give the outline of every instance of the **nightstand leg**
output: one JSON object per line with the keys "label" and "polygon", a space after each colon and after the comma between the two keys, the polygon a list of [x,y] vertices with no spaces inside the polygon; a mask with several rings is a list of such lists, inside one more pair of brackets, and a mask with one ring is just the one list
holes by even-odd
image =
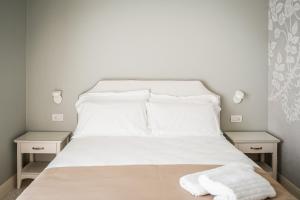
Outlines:
{"label": "nightstand leg", "polygon": [[265,155],[266,154],[262,153],[260,155],[260,160],[263,164],[265,161]]}
{"label": "nightstand leg", "polygon": [[21,178],[22,162],[22,155],[20,149],[20,145],[18,142],[17,147],[17,188],[20,189],[21,185]]}
{"label": "nightstand leg", "polygon": [[34,155],[35,154],[31,153],[29,155],[29,161],[32,162],[34,161]]}
{"label": "nightstand leg", "polygon": [[274,144],[273,145],[272,161],[272,173],[273,171],[272,175],[275,180],[277,179],[277,143],[276,143]]}

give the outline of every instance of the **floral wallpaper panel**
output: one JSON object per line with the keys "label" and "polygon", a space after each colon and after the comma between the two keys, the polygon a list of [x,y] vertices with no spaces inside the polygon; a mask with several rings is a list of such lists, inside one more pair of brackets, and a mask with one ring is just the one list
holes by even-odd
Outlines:
{"label": "floral wallpaper panel", "polygon": [[289,124],[300,120],[300,0],[269,0],[269,22],[268,26],[269,32],[269,56],[270,84],[270,88],[269,101],[275,101],[279,102]]}

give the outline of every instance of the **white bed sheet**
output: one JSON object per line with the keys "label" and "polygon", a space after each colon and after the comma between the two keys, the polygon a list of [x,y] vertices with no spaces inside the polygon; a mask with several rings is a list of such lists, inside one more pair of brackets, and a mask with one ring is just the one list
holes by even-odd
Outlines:
{"label": "white bed sheet", "polygon": [[224,136],[208,136],[178,137],[133,137],[129,136],[119,137],[120,136],[110,137],[99,136],[97,137],[75,138],[65,147],[49,165],[48,168],[61,167],[90,166],[107,166],[130,165],[150,165],[185,164],[212,164],[221,165],[233,162],[239,162],[254,165],[256,164],[237,149],[224,138]]}

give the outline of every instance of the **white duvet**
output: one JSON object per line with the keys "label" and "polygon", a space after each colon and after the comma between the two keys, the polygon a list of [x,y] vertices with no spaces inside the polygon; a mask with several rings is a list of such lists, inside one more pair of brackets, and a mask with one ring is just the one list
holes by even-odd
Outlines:
{"label": "white duvet", "polygon": [[239,162],[252,165],[256,164],[248,158],[231,144],[222,136],[217,135],[215,136],[167,137],[140,137],[126,136],[122,137],[117,136],[111,137],[99,136],[79,138],[73,139],[53,161],[49,164],[48,168],[61,167],[86,166],[103,166],[126,165],[156,165],[179,164],[212,164],[221,165],[235,162]]}

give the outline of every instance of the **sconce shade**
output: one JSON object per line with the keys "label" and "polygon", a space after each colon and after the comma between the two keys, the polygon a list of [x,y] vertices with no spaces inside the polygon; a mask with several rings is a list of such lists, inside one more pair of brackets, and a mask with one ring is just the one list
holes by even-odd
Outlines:
{"label": "sconce shade", "polygon": [[244,92],[240,90],[236,90],[236,91],[233,97],[233,102],[236,104],[242,103],[241,102],[244,98],[245,97],[245,93]]}
{"label": "sconce shade", "polygon": [[55,90],[57,91],[53,91],[52,94],[53,99],[54,103],[59,104],[62,102],[62,91],[60,90]]}

